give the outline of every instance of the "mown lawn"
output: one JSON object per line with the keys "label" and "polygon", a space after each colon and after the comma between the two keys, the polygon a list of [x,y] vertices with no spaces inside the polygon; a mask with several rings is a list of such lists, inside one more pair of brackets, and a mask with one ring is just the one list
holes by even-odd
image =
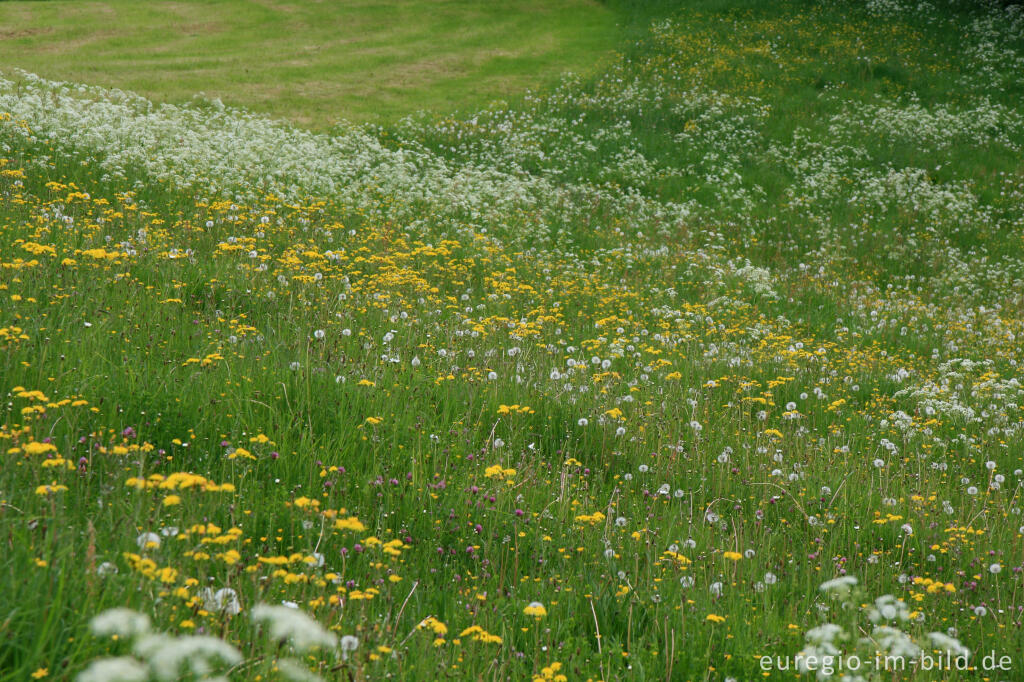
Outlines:
{"label": "mown lawn", "polygon": [[565,70],[590,70],[616,43],[616,15],[594,0],[514,0],[497,4],[464,0],[355,0],[351,2],[245,0],[133,2],[129,0],[77,1],[0,2],[0,61],[6,74],[14,66],[49,78],[129,89],[158,101],[183,102],[199,93],[309,126],[324,127],[338,120],[386,122],[421,109],[443,112],[466,110],[554,81]]}

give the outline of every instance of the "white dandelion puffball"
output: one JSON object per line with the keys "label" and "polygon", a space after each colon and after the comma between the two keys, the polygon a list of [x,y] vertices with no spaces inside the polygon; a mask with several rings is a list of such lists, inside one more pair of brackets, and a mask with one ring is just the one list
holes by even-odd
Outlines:
{"label": "white dandelion puffball", "polygon": [[349,654],[357,649],[359,645],[359,639],[352,635],[345,635],[341,638],[340,645],[343,659],[347,660]]}
{"label": "white dandelion puffball", "polygon": [[146,532],[139,535],[136,541],[137,546],[141,549],[158,549],[161,545],[161,540],[160,536],[152,532]]}

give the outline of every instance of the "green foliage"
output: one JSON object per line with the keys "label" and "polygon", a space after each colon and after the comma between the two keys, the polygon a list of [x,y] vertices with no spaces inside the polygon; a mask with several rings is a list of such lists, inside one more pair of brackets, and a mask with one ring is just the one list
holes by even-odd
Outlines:
{"label": "green foliage", "polygon": [[[0,679],[72,678],[97,659],[131,653],[131,644],[90,633],[93,616],[116,605],[147,613],[157,633],[222,637],[244,657],[231,679],[273,676],[297,660],[253,618],[256,604],[295,604],[336,635],[358,636],[357,650],[326,647],[299,662],[327,679],[759,679],[759,658],[842,644],[862,652],[879,644],[861,638],[891,606],[905,647],[951,631],[973,654],[1019,652],[1022,555],[1024,260],[1022,29],[1010,13],[905,2],[621,4],[596,11],[594,22],[618,15],[627,42],[554,85],[454,116],[448,108],[320,134],[209,102],[161,107],[134,96],[22,77],[0,83],[0,531]],[[818,586],[838,576],[858,576],[859,589],[832,599]],[[252,77],[264,87],[287,87],[296,74],[269,68]],[[212,12],[212,6],[154,4],[128,13]],[[252,36],[285,10],[249,6]],[[386,90],[378,72],[351,63],[369,90]],[[487,34],[521,23],[501,10]],[[277,93],[264,110],[283,112],[291,96]],[[439,101],[403,97],[401,111]],[[169,74],[167,60],[139,67]]]}

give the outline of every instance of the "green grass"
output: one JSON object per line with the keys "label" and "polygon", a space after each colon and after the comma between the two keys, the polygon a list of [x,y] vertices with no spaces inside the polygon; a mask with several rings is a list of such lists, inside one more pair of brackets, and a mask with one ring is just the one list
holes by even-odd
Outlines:
{"label": "green grass", "polygon": [[287,1],[207,0],[136,2],[129,0],[0,2],[0,61],[6,69],[17,67],[49,78],[129,89],[161,102],[183,102],[199,94],[321,129],[339,120],[386,123],[424,108],[436,112],[467,111],[553,82],[566,70],[589,71],[617,44],[616,14],[593,0],[518,0],[496,3],[473,0],[419,0]]}
{"label": "green grass", "polygon": [[[580,76],[480,112],[473,97],[397,122],[322,135],[204,106],[171,110],[31,81],[1,90],[0,164],[0,680],[20,681],[43,667],[50,678],[71,679],[98,657],[131,654],[130,644],[89,633],[90,618],[118,604],[145,612],[161,632],[221,636],[245,657],[230,679],[277,679],[276,662],[299,655],[253,621],[255,604],[293,602],[333,632],[361,639],[348,659],[331,647],[300,660],[327,679],[762,680],[757,656],[795,657],[816,625],[839,624],[853,637],[835,643],[864,657],[873,600],[890,594],[907,608],[890,623],[929,649],[928,633],[952,633],[973,652],[1015,656],[1008,679],[1020,678],[1024,620],[1024,167],[1024,42],[1008,21],[972,6],[911,1],[881,17],[861,1],[611,3],[623,44]],[[818,586],[844,574],[861,582],[850,597],[826,594]],[[228,614],[203,592],[236,589],[242,612]],[[158,482],[182,471],[207,479],[184,490]],[[953,682],[964,675],[919,671],[914,680]],[[137,546],[143,532],[166,532],[160,548]],[[264,71],[264,87],[283,87],[288,76]],[[387,87],[364,73],[368,92]],[[431,617],[448,629],[420,628]]]}

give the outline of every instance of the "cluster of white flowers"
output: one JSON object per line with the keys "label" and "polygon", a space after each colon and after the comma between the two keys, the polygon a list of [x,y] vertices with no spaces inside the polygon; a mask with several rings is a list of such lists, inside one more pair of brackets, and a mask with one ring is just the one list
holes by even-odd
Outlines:
{"label": "cluster of white flowers", "polygon": [[207,678],[217,667],[236,665],[242,661],[242,656],[236,648],[219,638],[201,635],[174,636],[152,632],[150,619],[146,615],[127,608],[116,608],[101,613],[91,620],[90,627],[95,636],[114,637],[131,641],[133,656],[97,659],[78,675],[77,682],[141,682],[151,679],[167,682],[179,679],[184,675],[192,675],[200,679]]}
{"label": "cluster of white flowers", "polygon": [[89,622],[92,633],[100,637],[109,637],[116,636],[120,638],[128,639],[150,632],[151,622],[147,615],[125,608],[113,608],[98,615]]}
{"label": "cluster of white flowers", "polygon": [[[206,635],[185,635],[177,636],[152,631],[149,616],[127,608],[114,608],[96,615],[90,622],[91,631],[98,637],[111,637],[130,642],[132,655],[97,659],[91,662],[77,677],[78,682],[145,682],[149,680],[168,682],[186,677],[208,680],[227,680],[219,673],[242,662],[242,655],[235,647],[221,639]],[[260,604],[252,609],[251,620],[265,626],[276,655],[285,652],[279,647],[286,644],[295,654],[302,655],[314,650],[335,651],[344,661],[358,648],[359,640],[350,634],[339,638],[297,607]],[[299,682],[313,682],[322,680],[298,659],[280,658],[275,660],[278,671],[287,678]],[[236,595],[231,602],[238,604]]]}
{"label": "cluster of white flowers", "polygon": [[868,135],[880,137],[890,144],[907,144],[931,150],[944,150],[955,144],[985,147],[995,146],[1004,148],[1011,153],[1021,150],[1018,140],[1024,121],[1024,117],[1016,110],[994,103],[983,97],[968,107],[956,108],[946,103],[927,108],[911,96],[907,102],[890,101],[880,104],[866,103],[844,103],[842,112],[831,118],[828,131],[831,139],[853,145]]}
{"label": "cluster of white flowers", "polygon": [[[512,240],[551,242],[550,224],[569,224],[585,216],[598,203],[636,229],[651,224],[673,225],[688,213],[685,207],[649,199],[634,190],[595,185],[585,182],[567,184],[519,172],[499,164],[457,163],[413,142],[397,150],[388,147],[369,129],[341,126],[331,135],[314,133],[262,116],[224,106],[218,102],[159,106],[142,97],[127,92],[47,80],[29,73],[17,71],[0,78],[0,108],[27,127],[9,126],[10,132],[52,143],[58,151],[83,156],[103,168],[109,178],[125,178],[140,172],[150,179],[236,198],[256,197],[270,190],[291,200],[303,196],[332,196],[341,203],[412,224],[426,211],[438,218],[448,217],[485,231],[503,216],[541,212],[544,218],[532,227],[522,225],[505,236]],[[395,201],[379,202],[382,195]]]}
{"label": "cluster of white flowers", "polygon": [[[814,674],[819,681],[836,679],[840,682],[866,682],[885,671],[871,669],[874,662],[881,660],[899,670],[912,670],[912,661],[925,650],[969,657],[970,651],[949,633],[930,632],[917,637],[904,629],[923,617],[919,615],[915,618],[907,604],[892,595],[884,595],[867,604],[861,605],[864,595],[855,576],[841,576],[821,584],[820,589],[843,606],[837,614],[850,620],[841,624],[828,622],[809,629],[805,634],[805,645],[795,658],[797,670],[805,674]],[[858,662],[856,666],[833,665],[832,662],[848,660],[855,657]],[[832,610],[823,604],[821,611],[826,614]],[[861,623],[861,616],[866,616],[868,623]]]}
{"label": "cluster of white flowers", "polygon": [[771,298],[779,298],[772,285],[772,276],[768,269],[751,265],[748,260],[745,265],[736,271],[736,275],[750,286],[753,291],[759,295]]}
{"label": "cluster of white flowers", "polygon": [[315,620],[299,609],[282,606],[260,604],[252,609],[251,617],[253,621],[266,624],[271,638],[280,641],[288,641],[298,652],[305,652],[317,648],[331,648],[337,646],[338,640],[336,635],[326,630]]}
{"label": "cluster of white flowers", "polygon": [[1017,406],[1024,404],[1024,385],[1016,378],[1003,379],[991,372],[994,364],[991,360],[976,361],[965,358],[953,358],[939,365],[937,378],[912,385],[896,392],[893,396],[913,406],[926,418],[939,415],[952,418],[963,424],[973,425],[977,428],[1009,438],[1024,431],[1024,421]]}
{"label": "cluster of white flowers", "polygon": [[135,656],[146,663],[155,678],[163,682],[171,682],[180,678],[184,674],[191,674],[200,678],[209,676],[219,664],[231,666],[242,662],[242,656],[236,648],[219,638],[203,635],[174,636],[158,633],[142,635],[134,642],[133,649]]}

